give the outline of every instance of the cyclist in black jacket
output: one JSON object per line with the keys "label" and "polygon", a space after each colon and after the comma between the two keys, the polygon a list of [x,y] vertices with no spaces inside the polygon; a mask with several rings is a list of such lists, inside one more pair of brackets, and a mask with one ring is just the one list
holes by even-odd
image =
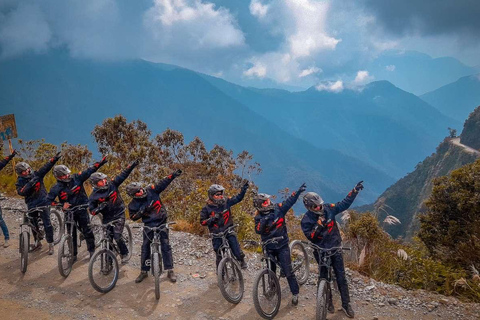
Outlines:
{"label": "cyclist in black jacket", "polygon": [[[50,159],[46,164],[37,171],[33,171],[29,164],[25,162],[16,163],[15,170],[18,176],[16,184],[17,193],[21,196],[23,196],[29,210],[40,207],[44,207],[48,205],[46,189],[44,185],[43,179],[46,175],[60,158],[61,156],[59,151],[55,156]],[[53,228],[50,219],[50,210],[47,208],[43,208],[40,215],[43,221],[47,242],[49,245],[48,255],[53,255],[54,251],[53,234]],[[36,249],[41,247],[40,239],[35,239],[38,246],[31,249]],[[38,219],[33,219],[36,224]]]}
{"label": "cyclist in black jacket", "polygon": [[[128,206],[130,218],[135,221],[141,219],[145,226],[152,227],[157,227],[163,224],[167,223],[167,212],[160,198],[160,193],[164,191],[175,178],[181,175],[182,170],[177,170],[163,179],[156,184],[144,189],[141,183],[135,182],[129,184],[126,189],[128,195],[133,198]],[[134,282],[139,283],[147,277],[150,269],[150,264],[145,263],[151,259],[150,245],[155,232],[149,230],[144,230],[143,235],[143,240],[141,252],[141,273]],[[168,229],[160,233],[161,248],[164,268],[167,270],[167,275],[171,282],[176,282],[176,276],[173,270],[173,263],[172,250],[169,241]]]}
{"label": "cyclist in black jacket", "polygon": [[[1,208],[0,206],[0,226],[4,235],[5,241],[3,246],[6,248],[9,246],[9,233],[8,228],[3,218]],[[16,150],[14,150],[11,155],[10,155],[6,157],[2,160],[0,162],[0,170],[2,170],[16,154]]]}
{"label": "cyclist in black jacket", "polygon": [[109,182],[106,175],[100,172],[95,172],[90,176],[90,180],[94,188],[92,193],[89,198],[89,208],[92,215],[96,215],[98,213],[102,213],[102,223],[105,224],[117,220],[109,231],[110,236],[114,238],[118,245],[120,252],[122,263],[126,263],[128,260],[128,249],[122,237],[122,235],[125,223],[125,205],[118,188],[128,177],[135,167],[140,163],[137,159],[113,179]]}
{"label": "cyclist in black jacket", "polygon": [[[326,203],[317,193],[309,192],[304,196],[303,201],[307,211],[301,221],[301,227],[304,234],[311,242],[320,247],[326,249],[341,247],[342,240],[335,217],[338,214],[348,209],[355,199],[360,191],[364,188],[363,181],[360,181],[348,194],[341,202],[333,203]],[[342,252],[338,251],[331,259],[342,301],[342,309],[348,317],[353,318],[354,314],[353,308],[351,307],[347,281],[346,279]],[[326,277],[327,269],[319,266],[319,272],[321,277]],[[328,308],[329,312],[334,313],[333,301],[329,301]],[[319,258],[317,251],[314,251],[314,256],[318,264]]]}
{"label": "cyclist in black jacket", "polygon": [[[233,225],[233,220],[231,216],[231,207],[243,200],[244,197],[249,185],[248,180],[242,187],[240,193],[233,197],[226,199],[224,193],[225,190],[223,186],[216,184],[209,187],[208,194],[208,198],[207,205],[201,209],[200,222],[202,226],[207,226],[211,234],[212,233],[219,233],[224,231]],[[235,234],[231,234],[226,237],[235,257],[240,263],[242,269],[246,269],[247,265],[244,259],[245,255],[241,249],[237,238]],[[217,268],[221,260],[221,256],[219,249],[222,243],[222,239],[214,238],[212,240],[213,247],[216,253],[216,264]]]}
{"label": "cyclist in black jacket", "polygon": [[[88,204],[88,197],[84,188],[83,183],[96,171],[107,162],[105,156],[101,161],[97,162],[85,170],[72,175],[70,169],[64,165],[56,165],[53,169],[53,173],[57,183],[51,188],[47,197],[48,202],[54,205],[58,204],[54,201],[58,198],[58,202],[63,205],[63,209],[71,208],[82,205]],[[80,208],[74,212],[74,219],[77,226],[73,228],[73,261],[77,261],[77,227],[80,229],[85,239],[89,253],[91,258],[95,250],[95,242],[94,235],[90,226],[90,221],[87,208]]]}
{"label": "cyclist in black jacket", "polygon": [[[283,236],[283,240],[267,245],[267,252],[275,257],[281,265],[281,267],[287,279],[292,295],[292,304],[297,306],[298,302],[299,286],[292,268],[291,258],[289,246],[289,239],[286,226],[285,216],[288,211],[296,202],[300,194],[307,189],[303,183],[298,190],[281,203],[275,204],[271,201],[271,196],[264,193],[256,194],[253,200],[254,206],[258,211],[255,217],[255,232],[260,235],[263,242],[273,238]],[[272,271],[276,272],[276,265],[272,263]]]}

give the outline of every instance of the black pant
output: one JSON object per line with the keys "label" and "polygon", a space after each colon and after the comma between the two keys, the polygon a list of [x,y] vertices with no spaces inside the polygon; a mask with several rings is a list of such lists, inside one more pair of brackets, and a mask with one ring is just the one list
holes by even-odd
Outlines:
{"label": "black pant", "polygon": [[[299,293],[299,286],[292,267],[290,250],[288,244],[276,249],[267,249],[267,253],[272,256],[277,260],[281,267],[285,275],[288,282],[291,293],[295,295]],[[271,270],[276,273],[276,264],[272,262],[271,265]]]}
{"label": "black pant", "polygon": [[[241,262],[244,260],[245,255],[242,251],[239,244],[238,240],[235,234],[230,234],[226,236],[226,237],[233,254],[236,259]],[[222,245],[222,239],[220,238],[213,238],[212,241],[213,248],[216,254],[216,264],[217,268],[222,258],[221,254],[219,250],[221,245]]]}
{"label": "black pant", "polygon": [[[348,286],[345,274],[345,271],[342,253],[339,251],[331,257],[331,261],[333,269],[335,274],[338,287],[341,297],[342,302],[342,306],[347,306],[350,302]],[[327,278],[327,274],[328,270],[325,266],[321,266],[321,268],[319,263],[319,269],[320,267],[319,273],[321,278]],[[318,264],[319,262],[318,251],[314,251],[314,256]]]}
{"label": "black pant", "polygon": [[[41,212],[39,211],[36,212],[31,214],[30,216],[33,217],[32,221],[35,227],[38,229],[38,218],[40,212],[40,218],[42,219],[47,243],[53,243],[53,228],[51,224],[50,217],[50,212],[49,208],[43,208]],[[37,236],[34,232],[34,236],[35,240],[40,240],[42,239],[37,239]]]}
{"label": "black pant", "polygon": [[[143,242],[141,250],[141,271],[149,271],[152,263],[151,256],[151,243],[153,239],[154,235],[154,231],[144,229],[143,236]],[[172,251],[171,247],[169,243],[169,234],[167,230],[160,232],[160,241],[163,263],[164,269],[167,270],[173,269],[173,262]],[[146,265],[146,261],[150,259],[150,265]]]}
{"label": "black pant", "polygon": [[73,232],[72,236],[73,240],[73,251],[75,257],[78,253],[77,238],[77,227],[81,231],[87,244],[87,248],[89,252],[95,252],[95,240],[93,232],[90,226],[90,219],[87,210],[78,210],[74,212],[74,218],[75,224],[73,228]]}
{"label": "black pant", "polygon": [[109,226],[108,229],[108,234],[111,240],[114,238],[117,244],[121,255],[127,255],[128,253],[128,249],[123,239],[122,235],[125,223],[125,218],[121,218],[115,222],[113,226]]}

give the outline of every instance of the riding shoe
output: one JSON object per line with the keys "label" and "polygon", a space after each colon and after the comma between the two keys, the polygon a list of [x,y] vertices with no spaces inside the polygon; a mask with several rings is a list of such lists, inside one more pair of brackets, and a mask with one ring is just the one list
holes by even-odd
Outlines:
{"label": "riding shoe", "polygon": [[10,245],[9,242],[9,240],[5,240],[3,247],[6,248]]}
{"label": "riding shoe", "polygon": [[143,281],[144,279],[148,277],[148,272],[146,271],[141,271],[141,272],[137,278],[136,277],[135,283],[139,283]]}
{"label": "riding shoe", "polygon": [[344,305],[343,304],[342,309],[349,318],[354,318],[354,312],[350,304],[350,303],[346,305]]}
{"label": "riding shoe", "polygon": [[48,255],[53,255],[54,253],[54,245],[53,243],[49,243],[49,246]]}
{"label": "riding shoe", "polygon": [[247,269],[248,268],[247,264],[245,260],[241,260],[240,265],[241,263],[241,269]]}
{"label": "riding shoe", "polygon": [[121,255],[121,264],[125,264],[128,263],[129,259],[128,258],[128,254],[124,254],[126,255]]}
{"label": "riding shoe", "polygon": [[298,303],[298,294],[294,295],[292,297],[292,305],[296,306]]}
{"label": "riding shoe", "polygon": [[167,275],[167,276],[173,284],[174,283],[177,281],[177,278],[173,270],[168,270]]}

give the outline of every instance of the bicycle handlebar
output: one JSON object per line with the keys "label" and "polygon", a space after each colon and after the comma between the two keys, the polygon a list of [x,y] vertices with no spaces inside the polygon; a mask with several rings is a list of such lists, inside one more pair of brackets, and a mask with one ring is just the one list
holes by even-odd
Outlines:
{"label": "bicycle handlebar", "polygon": [[159,230],[166,229],[170,229],[169,226],[175,224],[176,224],[175,220],[174,222],[169,222],[161,225],[157,227],[153,227],[143,226],[144,229],[146,229],[154,231],[154,232]]}
{"label": "bicycle handlebar", "polygon": [[276,243],[280,240],[284,239],[284,237],[282,236],[278,237],[275,237],[266,241],[261,243],[262,247],[268,246],[267,245],[272,243]]}
{"label": "bicycle handlebar", "polygon": [[212,238],[221,238],[225,235],[233,232],[235,231],[231,230],[239,226],[240,225],[236,224],[229,227],[224,231],[219,233],[213,233],[211,234]]}
{"label": "bicycle handlebar", "polygon": [[49,206],[42,206],[33,208],[27,210],[26,215],[29,215],[35,212],[40,212],[44,210],[45,209],[49,208]]}
{"label": "bicycle handlebar", "polygon": [[113,226],[114,223],[123,219],[121,218],[114,220],[110,222],[103,224],[105,223],[102,223],[102,227],[105,228],[109,226]]}

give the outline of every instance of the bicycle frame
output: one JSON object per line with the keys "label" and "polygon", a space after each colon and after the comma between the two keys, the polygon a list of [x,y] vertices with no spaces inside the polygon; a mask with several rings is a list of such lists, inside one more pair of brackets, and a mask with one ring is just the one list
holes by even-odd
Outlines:
{"label": "bicycle frame", "polygon": [[235,228],[239,225],[233,225],[225,230],[225,231],[218,233],[212,233],[212,238],[218,238],[222,239],[222,243],[220,247],[219,246],[219,251],[221,255],[222,259],[226,257],[232,258],[233,256],[229,243],[227,239],[227,236],[231,234],[235,234],[234,228]]}
{"label": "bicycle frame", "polygon": [[[33,208],[25,212],[23,221],[21,225],[20,226],[20,234],[25,231],[30,234],[31,233],[36,239],[36,241],[39,241],[38,236],[40,233],[40,228],[35,225],[34,220],[35,219],[42,220],[38,217],[30,216],[34,213],[39,212],[41,212],[48,207],[44,206],[43,207],[39,207]],[[39,221],[36,222],[39,223]],[[18,249],[21,250],[21,248]]]}
{"label": "bicycle frame", "polygon": [[272,270],[272,263],[273,263],[278,266],[280,270],[280,274],[284,273],[283,272],[281,265],[277,259],[271,254],[270,255],[267,251],[267,247],[269,243],[270,244],[277,243],[278,241],[283,239],[283,236],[279,237],[276,237],[268,240],[264,242],[262,242],[262,254],[263,256],[261,260],[266,262],[265,263],[265,267],[271,270]]}
{"label": "bicycle frame", "polygon": [[102,236],[100,240],[100,249],[107,249],[117,254],[120,254],[119,248],[117,246],[111,239],[109,235],[109,226],[113,227],[116,222],[121,220],[122,219],[117,219],[105,224],[102,224]]}
{"label": "bicycle frame", "polygon": [[[160,254],[160,263],[162,260],[162,254],[160,249],[159,249],[161,244],[160,237],[161,232],[166,232],[166,230],[168,230],[170,225],[175,224],[177,223],[175,222],[168,222],[170,223],[163,224],[157,227],[152,227],[144,226],[144,233],[145,229],[150,230],[154,232],[154,235],[152,239],[149,238],[151,242],[150,246],[151,248],[151,254],[155,252]],[[151,266],[151,259],[150,259],[145,263],[149,266]],[[145,233],[146,235],[148,239],[148,237],[149,236]]]}

